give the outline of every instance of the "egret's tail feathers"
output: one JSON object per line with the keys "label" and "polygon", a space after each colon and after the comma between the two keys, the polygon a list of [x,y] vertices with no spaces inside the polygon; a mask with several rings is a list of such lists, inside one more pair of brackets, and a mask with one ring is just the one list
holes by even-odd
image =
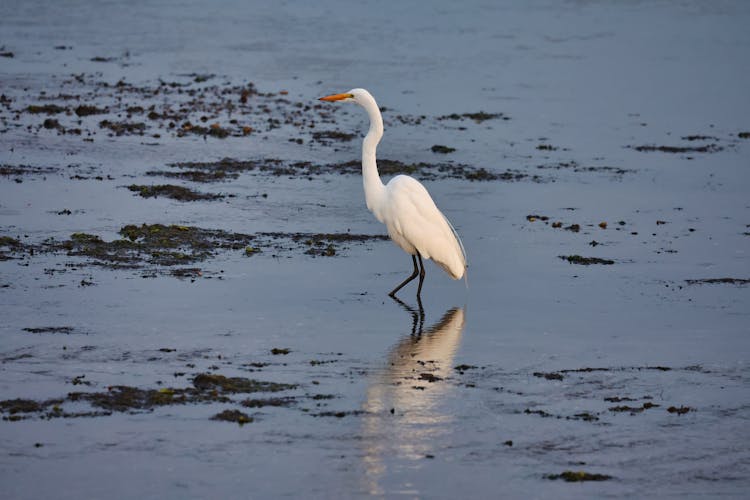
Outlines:
{"label": "egret's tail feathers", "polygon": [[453,234],[457,241],[460,248],[463,259],[464,267],[468,267],[468,264],[465,249],[461,239],[456,230],[452,224],[442,212],[441,214],[448,225]]}

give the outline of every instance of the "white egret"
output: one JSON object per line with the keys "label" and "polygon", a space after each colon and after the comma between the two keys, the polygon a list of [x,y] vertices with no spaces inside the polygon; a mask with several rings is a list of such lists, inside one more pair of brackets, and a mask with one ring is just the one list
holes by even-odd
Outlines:
{"label": "white egret", "polygon": [[370,121],[369,130],[363,141],[362,156],[362,168],[366,205],[378,220],[386,225],[390,237],[399,247],[412,256],[413,273],[388,294],[393,297],[400,289],[419,275],[417,295],[419,300],[425,275],[422,258],[431,259],[441,267],[454,279],[462,279],[467,266],[465,253],[461,240],[452,225],[436,206],[426,188],[414,178],[406,175],[397,175],[384,185],[379,176],[376,161],[376,148],[383,135],[383,122],[379,108],[375,100],[367,90],[358,88],[345,93],[330,95],[319,99],[323,101],[355,102],[367,111]]}

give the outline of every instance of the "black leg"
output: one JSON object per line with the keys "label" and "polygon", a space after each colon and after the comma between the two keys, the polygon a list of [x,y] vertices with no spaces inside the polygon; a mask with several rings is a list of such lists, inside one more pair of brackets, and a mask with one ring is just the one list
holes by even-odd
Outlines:
{"label": "black leg", "polygon": [[[403,287],[415,278],[419,273],[416,256],[412,255],[414,269],[412,274],[388,294],[392,297],[395,297],[395,294]],[[420,282],[420,289],[421,287],[421,280]],[[420,259],[421,261],[421,256]]]}
{"label": "black leg", "polygon": [[[421,256],[418,252],[417,254],[419,261],[420,268],[419,275],[419,282],[417,296],[418,301],[421,307],[421,298],[420,300],[421,291],[425,275],[425,271]],[[416,272],[416,268],[415,269],[415,274]],[[416,266],[416,262],[415,265]]]}

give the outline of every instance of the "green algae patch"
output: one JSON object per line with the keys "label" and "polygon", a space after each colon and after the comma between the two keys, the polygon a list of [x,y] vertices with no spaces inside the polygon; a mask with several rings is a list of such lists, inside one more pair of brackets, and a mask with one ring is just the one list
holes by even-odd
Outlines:
{"label": "green algae patch", "polygon": [[452,153],[456,151],[456,149],[448,146],[442,145],[433,145],[430,150],[434,153],[443,154],[447,154]]}
{"label": "green algae patch", "polygon": [[57,114],[66,112],[67,108],[54,104],[48,104],[44,105],[28,105],[25,111],[32,114]]}
{"label": "green algae patch", "polygon": [[296,403],[296,399],[293,397],[284,397],[282,398],[276,398],[254,399],[247,399],[241,402],[242,405],[249,408],[278,407],[287,407],[291,406]]}
{"label": "green algae patch", "polygon": [[15,258],[18,254],[23,252],[25,245],[19,240],[15,238],[8,236],[0,236],[0,261],[9,260]]}
{"label": "green algae patch", "polygon": [[119,232],[124,238],[111,241],[103,241],[99,236],[85,233],[73,233],[70,239],[62,242],[47,242],[47,249],[67,250],[68,255],[93,258],[97,263],[114,267],[138,268],[146,264],[153,264],[167,266],[182,265],[204,260],[222,249],[241,250],[255,238],[251,235],[241,234],[218,230],[212,230],[189,226],[153,224],[125,225]]}
{"label": "green algae patch", "polygon": [[182,404],[204,401],[214,401],[225,402],[229,400],[218,396],[210,397],[192,389],[173,389],[169,388],[157,389],[144,389],[127,386],[110,386],[106,392],[96,392],[92,393],[82,392],[68,393],[68,401],[86,401],[95,407],[118,412],[125,412],[137,410],[149,410],[159,406]]}
{"label": "green algae patch", "polygon": [[[109,415],[115,412],[126,413],[138,413],[151,411],[158,407],[208,403],[233,403],[231,395],[238,394],[269,392],[278,392],[297,388],[297,385],[264,381],[239,377],[228,377],[216,374],[202,373],[193,378],[191,387],[176,388],[166,387],[155,389],[142,388],[122,385],[108,386],[105,391],[93,392],[70,392],[65,397],[43,401],[36,401],[29,399],[17,399],[0,401],[0,411],[5,421],[15,421],[27,419],[35,416],[46,419]],[[294,397],[247,400],[243,404],[248,407],[277,406],[289,406],[295,402]],[[66,412],[63,407],[65,403],[81,403],[82,401],[99,410],[73,413]]]}
{"label": "green algae patch", "polygon": [[606,474],[590,473],[583,471],[564,471],[559,474],[551,474],[546,476],[547,479],[554,480],[560,479],[569,482],[603,481],[612,479],[612,476],[606,475]]}
{"label": "green algae patch", "polygon": [[100,129],[101,128],[110,130],[113,134],[119,136],[126,135],[143,135],[146,129],[146,124],[141,122],[113,122],[108,120],[104,120],[99,122]]}
{"label": "green algae patch", "polygon": [[95,106],[87,105],[79,105],[74,111],[76,115],[80,117],[99,114],[104,114],[108,113],[108,109],[104,108],[99,108]]}
{"label": "green algae patch", "polygon": [[241,426],[248,423],[252,423],[254,419],[248,415],[238,410],[225,410],[211,417],[211,420],[233,422],[237,423]]}
{"label": "green algae patch", "polygon": [[37,401],[18,398],[16,399],[0,401],[0,413],[4,413],[2,420],[12,422],[28,419],[37,414],[41,414],[47,410],[47,418],[59,415],[62,411],[59,405],[63,403],[63,399],[51,399],[43,401]]}
{"label": "green algae patch", "polygon": [[644,412],[644,411],[653,408],[661,406],[650,402],[644,402],[639,408],[638,406],[620,405],[608,408],[610,411],[623,413],[624,411],[633,415]]}
{"label": "green algae patch", "polygon": [[219,194],[205,193],[200,192],[181,186],[167,184],[159,185],[139,185],[133,184],[127,187],[130,191],[135,193],[144,198],[149,198],[164,197],[181,201],[189,201],[212,200],[221,199],[225,197]]}
{"label": "green algae patch", "polygon": [[[376,235],[345,233],[299,233],[261,232],[253,234],[234,233],[228,231],[180,225],[151,224],[131,225],[122,226],[119,233],[123,238],[106,241],[98,235],[80,232],[71,234],[70,239],[61,241],[51,238],[38,245],[26,245],[8,236],[0,240],[0,261],[38,253],[64,252],[70,256],[90,258],[88,264],[99,265],[113,269],[141,269],[147,266],[187,266],[214,256],[223,251],[236,251],[248,256],[270,251],[272,256],[297,252],[313,256],[335,256],[351,245],[375,241],[384,241],[388,239],[387,235]],[[185,267],[172,273],[162,272],[181,278],[195,278],[202,275],[200,268]],[[161,271],[156,270],[152,275]]]}
{"label": "green algae patch", "polygon": [[262,381],[240,377],[227,377],[222,375],[205,373],[197,375],[192,381],[196,389],[202,391],[215,390],[230,393],[277,392],[296,388],[297,384],[288,384]]}

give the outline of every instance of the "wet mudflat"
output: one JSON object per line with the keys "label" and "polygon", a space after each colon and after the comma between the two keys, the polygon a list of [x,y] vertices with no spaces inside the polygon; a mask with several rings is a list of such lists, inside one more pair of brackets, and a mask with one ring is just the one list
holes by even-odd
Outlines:
{"label": "wet mudflat", "polygon": [[[439,498],[508,496],[743,497],[750,486],[750,366],[750,260],[750,134],[747,53],[750,9],[741,2],[604,6],[543,2],[465,8],[445,2],[429,14],[406,5],[363,11],[364,27],[332,3],[276,6],[228,4],[221,9],[153,4],[66,7],[7,2],[0,10],[0,477],[9,498],[69,497],[162,498],[309,496],[315,498],[347,498],[373,495]],[[422,180],[462,235],[470,261],[468,289],[429,263],[422,316],[408,286],[399,304],[385,294],[410,272],[410,259],[389,242],[364,205],[358,159],[366,119],[359,108],[318,103],[316,96],[367,86],[382,105],[386,134],[379,150],[381,175],[410,174]]]}

